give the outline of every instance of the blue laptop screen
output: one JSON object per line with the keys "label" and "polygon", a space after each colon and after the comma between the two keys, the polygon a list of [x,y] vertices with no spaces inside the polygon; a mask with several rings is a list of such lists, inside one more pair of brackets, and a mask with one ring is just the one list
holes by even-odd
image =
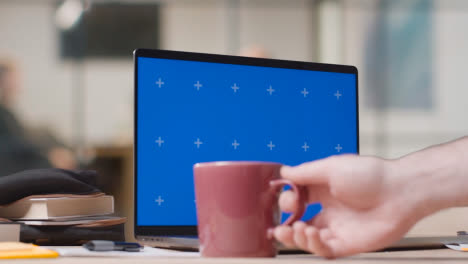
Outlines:
{"label": "blue laptop screen", "polygon": [[[197,224],[196,217],[192,165],[199,162],[235,160],[271,161],[291,165],[295,165],[333,155],[345,153],[357,153],[356,74],[265,67],[140,57],[137,61],[137,106],[136,111],[137,190],[137,226],[188,226]],[[314,214],[313,207],[308,214]]]}

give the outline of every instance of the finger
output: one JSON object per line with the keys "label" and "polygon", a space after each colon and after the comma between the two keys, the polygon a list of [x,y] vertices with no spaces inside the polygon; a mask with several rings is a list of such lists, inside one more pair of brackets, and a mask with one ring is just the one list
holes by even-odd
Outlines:
{"label": "finger", "polygon": [[297,209],[298,204],[297,203],[297,196],[293,191],[289,191],[289,190],[281,193],[279,199],[279,205],[282,211],[290,213],[293,212],[295,212]]}
{"label": "finger", "polygon": [[305,230],[307,226],[304,222],[300,221],[293,223],[293,233],[294,231],[293,238],[295,243],[300,249],[308,251],[307,250],[307,240],[305,232]]}
{"label": "finger", "polygon": [[327,245],[324,244],[321,239],[318,229],[312,226],[308,226],[305,230],[305,232],[307,240],[307,249],[312,252],[318,255],[328,258],[332,258],[333,256],[330,250]]}
{"label": "finger", "polygon": [[320,232],[319,230],[321,241],[323,241],[325,243],[330,240],[334,238],[334,236],[330,229],[326,228],[322,228],[324,229],[320,229]]}
{"label": "finger", "polygon": [[321,229],[329,227],[328,226],[329,219],[328,215],[326,211],[322,211],[311,219],[312,220],[307,221],[307,224],[316,227],[317,229]]}
{"label": "finger", "polygon": [[298,166],[293,167],[287,166],[282,166],[280,173],[283,178],[291,180],[296,183],[304,185],[315,184],[327,184],[330,173],[331,168],[333,168],[334,160],[333,158],[328,158],[326,159],[304,163]]}
{"label": "finger", "polygon": [[330,250],[331,254],[335,257],[343,257],[355,254],[359,252],[348,246],[344,245],[343,241],[339,239],[335,238],[332,238],[327,241],[327,244]]}
{"label": "finger", "polygon": [[[329,189],[323,186],[318,186],[316,187],[309,187],[307,191],[308,195],[305,202],[308,204],[313,203],[320,203],[325,204],[329,201],[330,195]],[[290,190],[286,190],[288,191],[284,191],[280,194],[279,201],[279,205],[281,210],[289,213],[297,211],[298,204],[297,201],[298,198],[296,193]]]}
{"label": "finger", "polygon": [[293,231],[292,227],[288,226],[279,226],[274,229],[274,237],[285,246],[291,248],[295,247],[296,246],[294,242],[293,235]]}
{"label": "finger", "polygon": [[370,246],[364,246],[364,249],[361,244],[349,243],[352,241],[348,241],[346,240],[333,237],[331,239],[327,241],[327,244],[334,257],[344,257],[360,253],[367,251],[370,251],[380,249],[378,248],[374,248]]}

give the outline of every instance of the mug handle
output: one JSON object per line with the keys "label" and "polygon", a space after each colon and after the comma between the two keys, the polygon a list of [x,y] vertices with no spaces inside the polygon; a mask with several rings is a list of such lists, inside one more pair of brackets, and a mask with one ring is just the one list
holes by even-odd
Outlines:
{"label": "mug handle", "polygon": [[284,185],[289,185],[296,194],[297,195],[296,206],[296,211],[292,213],[282,225],[291,225],[302,218],[305,212],[306,207],[307,191],[305,187],[297,185],[291,181],[287,179],[278,179],[270,181],[270,187],[273,192],[278,192]]}

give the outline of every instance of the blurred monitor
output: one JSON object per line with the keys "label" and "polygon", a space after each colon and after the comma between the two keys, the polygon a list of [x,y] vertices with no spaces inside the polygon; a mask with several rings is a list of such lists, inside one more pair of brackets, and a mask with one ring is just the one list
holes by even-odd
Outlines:
{"label": "blurred monitor", "polygon": [[85,11],[78,22],[71,28],[67,30],[60,30],[60,54],[62,58],[131,58],[133,50],[143,47],[154,48],[159,48],[159,36],[160,32],[159,23],[159,4],[152,3],[144,4],[114,3],[96,3],[91,5],[89,9]]}

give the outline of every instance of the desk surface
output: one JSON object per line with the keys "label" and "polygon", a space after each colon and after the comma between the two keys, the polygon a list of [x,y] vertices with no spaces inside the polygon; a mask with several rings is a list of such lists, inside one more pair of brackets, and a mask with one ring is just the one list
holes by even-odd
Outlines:
{"label": "desk surface", "polygon": [[329,264],[334,262],[359,264],[362,263],[455,263],[467,263],[468,259],[468,252],[459,252],[447,249],[438,249],[434,250],[400,251],[386,252],[366,253],[351,257],[330,261],[324,259],[313,255],[281,255],[273,259],[213,259],[191,258],[144,258],[140,257],[130,258],[98,258],[94,257],[84,258],[75,258],[73,257],[53,259],[37,259],[19,260],[8,262],[18,264],[43,264],[47,263],[68,264],[80,264],[84,263],[89,264],[97,263],[102,264],[112,264],[116,263],[123,264],[127,264],[164,263],[182,264],[199,263],[268,263],[325,263]]}

